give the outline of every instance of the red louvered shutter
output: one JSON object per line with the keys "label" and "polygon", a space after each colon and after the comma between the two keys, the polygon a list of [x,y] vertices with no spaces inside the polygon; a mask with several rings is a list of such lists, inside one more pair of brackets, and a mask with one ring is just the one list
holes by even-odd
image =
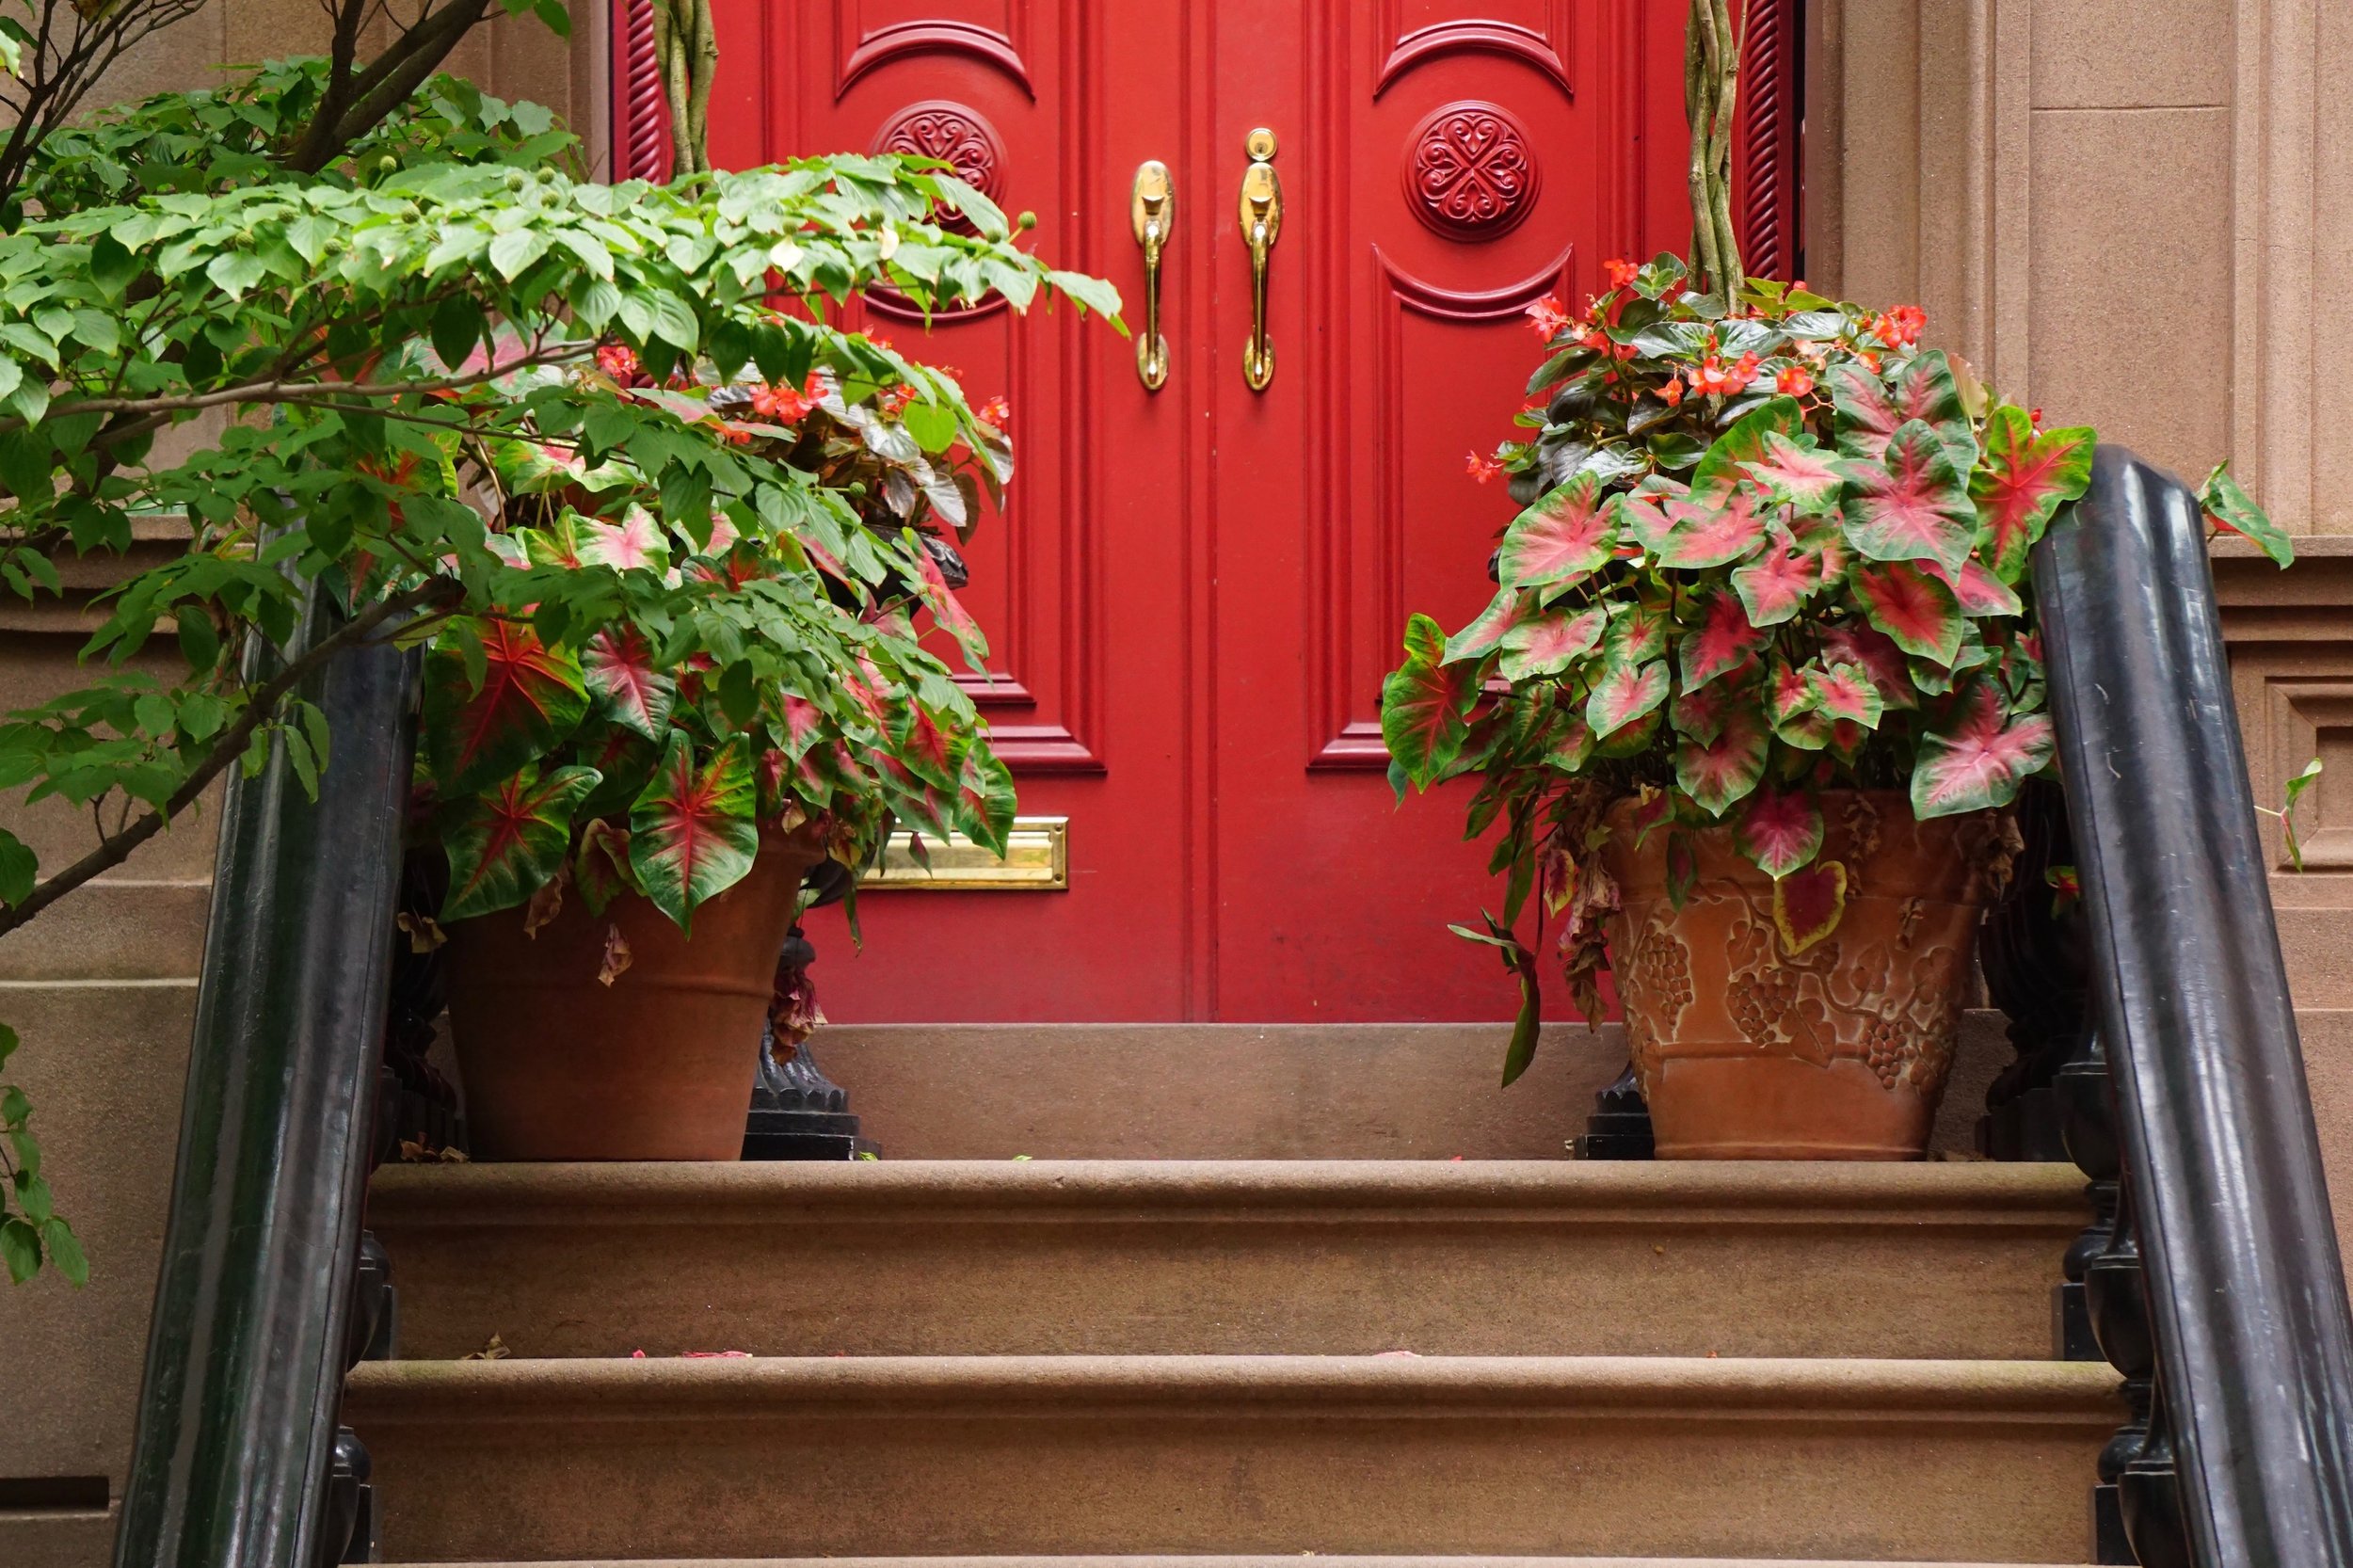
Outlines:
{"label": "red louvered shutter", "polygon": [[1744,269],[1752,276],[1787,280],[1802,266],[1802,0],[1747,0],[1734,157],[1735,209],[1740,232]]}
{"label": "red louvered shutter", "polygon": [[613,115],[614,178],[618,182],[632,179],[667,180],[673,166],[673,152],[655,47],[652,0],[615,0],[613,14]]}

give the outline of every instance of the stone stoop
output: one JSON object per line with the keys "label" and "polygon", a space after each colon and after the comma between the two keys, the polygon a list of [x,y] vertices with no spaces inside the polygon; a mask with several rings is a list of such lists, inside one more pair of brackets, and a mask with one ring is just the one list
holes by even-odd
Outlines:
{"label": "stone stoop", "polygon": [[[1337,1555],[1353,1563],[1595,1562],[1605,1553],[1731,1560],[2080,1561],[2095,1456],[2122,1416],[2108,1368],[2048,1360],[2050,1283],[2087,1210],[2073,1169],[1951,1162],[1905,1167],[1377,1160],[916,1161],[833,1165],[411,1167],[378,1174],[370,1216],[395,1261],[407,1359],[357,1368],[344,1412],[371,1450],[388,1561],[908,1560],[893,1568],[1072,1567],[1250,1561],[1217,1554]],[[512,1357],[466,1361],[496,1334]]]}
{"label": "stone stoop", "polygon": [[[680,1559],[629,1559],[626,1568],[1300,1568],[1301,1555],[1283,1556],[1229,1556],[1192,1555],[1143,1556],[861,1558],[684,1560]],[[1859,1568],[1853,1563],[1832,1563],[1823,1560],[1621,1557],[1326,1556],[1307,1553],[1321,1568]],[[1866,1568],[2018,1568],[2014,1565],[1914,1561],[1872,1563]],[[532,1568],[624,1568],[619,1560],[581,1560],[534,1564]],[[520,1568],[520,1564],[452,1564],[449,1568]]]}

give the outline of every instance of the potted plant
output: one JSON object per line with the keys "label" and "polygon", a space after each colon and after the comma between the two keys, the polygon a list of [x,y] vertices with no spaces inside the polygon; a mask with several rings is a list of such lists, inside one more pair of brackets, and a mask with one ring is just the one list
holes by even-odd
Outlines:
{"label": "potted plant", "polygon": [[[1981,909],[2003,887],[2018,837],[2004,808],[2054,756],[2029,580],[2029,552],[2057,509],[2086,487],[2095,433],[2057,428],[1984,388],[1962,362],[1921,344],[1922,312],[1873,312],[1740,274],[1712,128],[1729,120],[1731,70],[1695,0],[1692,89],[1698,278],[1674,257],[1609,265],[1609,288],[1574,313],[1550,299],[1530,311],[1549,353],[1529,382],[1531,438],[1472,462],[1476,475],[1508,472],[1527,504],[1501,535],[1492,603],[1454,633],[1417,614],[1384,691],[1383,724],[1399,792],[1471,775],[1470,836],[1500,828],[1490,867],[1507,877],[1501,915],[1461,934],[1497,947],[1523,991],[1504,1081],[1524,1069],[1536,1043],[1541,928],[1554,919],[1567,979],[1586,1017],[1602,1017],[1601,975],[1610,969],[1661,1157],[1919,1158],[1948,1071]],[[2210,513],[2284,555],[2286,542],[2220,469],[2204,492]],[[1532,901],[1539,942],[1514,934]]]}
{"label": "potted plant", "polygon": [[[656,468],[588,426],[451,446],[440,457],[489,519],[489,545],[512,568],[499,611],[440,620],[427,637],[417,823],[447,856],[447,895],[423,938],[448,941],[450,1019],[476,1154],[492,1159],[733,1159],[738,1154],[774,973],[810,871],[829,857],[853,872],[870,862],[896,820],[943,838],[952,827],[1000,851],[1014,816],[1014,786],[970,701],[920,634],[919,619],[944,629],[978,665],[986,648],[952,593],[964,571],[954,548],[1011,472],[1001,403],[975,414],[953,378],[903,358],[887,343],[750,302],[738,328],[696,356],[614,339],[587,360],[493,379],[484,394],[528,402],[536,388],[597,385],[600,402],[710,440],[725,461]],[[1042,274],[981,197],[954,187],[980,237],[952,234],[916,217],[950,182],[888,158],[794,165],[808,197],[780,219],[795,251],[837,244],[811,294],[920,280],[930,303],[947,305],[1010,282],[1025,302]],[[936,247],[936,279],[890,266],[867,236],[882,222],[898,229],[897,255]],[[1086,279],[1055,280],[1110,305]]]}

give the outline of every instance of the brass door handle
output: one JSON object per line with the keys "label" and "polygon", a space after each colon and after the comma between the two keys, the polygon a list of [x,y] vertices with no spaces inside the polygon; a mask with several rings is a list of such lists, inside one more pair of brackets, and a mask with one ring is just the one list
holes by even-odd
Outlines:
{"label": "brass door handle", "polygon": [[1273,377],[1273,352],[1267,329],[1267,277],[1270,255],[1280,231],[1282,209],[1281,183],[1271,164],[1277,148],[1273,131],[1262,127],[1250,132],[1245,147],[1251,160],[1242,176],[1239,206],[1241,228],[1251,253],[1253,280],[1253,330],[1242,359],[1246,383],[1255,392],[1264,392]]}
{"label": "brass door handle", "polygon": [[1167,380],[1169,358],[1160,325],[1160,288],[1162,253],[1173,221],[1173,189],[1167,167],[1157,159],[1140,165],[1135,174],[1131,200],[1131,222],[1134,237],[1144,251],[1145,309],[1144,327],[1137,342],[1137,371],[1144,387],[1158,392]]}

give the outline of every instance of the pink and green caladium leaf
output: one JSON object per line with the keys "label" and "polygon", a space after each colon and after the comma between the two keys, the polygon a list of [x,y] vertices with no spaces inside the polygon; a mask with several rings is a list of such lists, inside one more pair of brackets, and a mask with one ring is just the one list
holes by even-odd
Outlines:
{"label": "pink and green caladium leaf", "polygon": [[1765,537],[1765,520],[1753,497],[1744,491],[1735,491],[1716,502],[1670,503],[1668,509],[1673,524],[1655,551],[1658,566],[1687,569],[1705,568],[1745,558],[1753,552]]}
{"label": "pink and green caladium leaf", "polygon": [[1820,564],[1816,557],[1800,552],[1790,536],[1777,527],[1765,552],[1731,574],[1731,584],[1753,626],[1769,627],[1790,620],[1821,585]]}
{"label": "pink and green caladium leaf", "polygon": [[1676,747],[1676,782],[1686,794],[1712,817],[1721,817],[1730,807],[1753,792],[1764,777],[1770,748],[1769,732],[1759,714],[1745,707],[1728,712],[1721,732],[1711,744],[1687,739]]}
{"label": "pink and green caladium leaf", "polygon": [[741,735],[732,738],[699,765],[687,736],[674,735],[652,779],[634,803],[630,823],[631,866],[648,897],[682,930],[690,933],[693,910],[749,874],[758,850],[755,787],[747,743]]}
{"label": "pink and green caladium leaf", "polygon": [[2097,433],[2086,426],[2056,430],[2036,438],[2027,411],[2005,403],[1993,410],[1985,427],[1983,461],[1971,475],[1970,489],[1977,519],[1977,530],[1993,572],[2006,583],[2016,583],[2024,572],[2031,547],[2039,540],[2058,506],[2082,495],[2088,487]]}
{"label": "pink and green caladium leaf", "polygon": [[1973,555],[1956,572],[1934,563],[1927,564],[1927,570],[1952,590],[1963,616],[1974,618],[1988,616],[2014,616],[2023,613],[2023,604],[2017,593]]}
{"label": "pink and green caladium leaf", "polygon": [[1950,665],[1960,653],[1965,621],[1950,588],[1913,565],[1899,562],[1857,568],[1852,576],[1853,589],[1870,622],[1905,652]]}
{"label": "pink and green caladium leaf", "polygon": [[1825,664],[1846,663],[1859,665],[1866,671],[1888,711],[1908,710],[1917,706],[1916,696],[1912,687],[1905,655],[1887,635],[1865,625],[1851,624],[1829,629],[1821,636],[1820,658]]}
{"label": "pink and green caladium leaf", "polygon": [[1875,461],[1881,459],[1896,431],[1905,423],[1885,385],[1860,363],[1843,362],[1831,371],[1830,382],[1839,450],[1849,456]]}
{"label": "pink and green caladium leaf", "polygon": [[1619,601],[1610,605],[1611,619],[1601,645],[1608,661],[1614,664],[1641,664],[1665,656],[1674,625],[1664,610],[1636,602]]}
{"label": "pink and green caladium leaf", "polygon": [[1505,587],[1564,588],[1578,583],[1610,559],[1617,536],[1596,475],[1582,474],[1552,489],[1518,515],[1504,535],[1498,558],[1498,576]]}
{"label": "pink and green caladium leaf", "polygon": [[1706,744],[1720,738],[1726,721],[1737,703],[1753,700],[1753,694],[1737,691],[1736,681],[1719,681],[1699,689],[1684,691],[1675,696],[1669,707],[1669,721],[1674,731]]}
{"label": "pink and green caladium leaf", "polygon": [[1479,694],[1475,665],[1443,664],[1444,635],[1436,621],[1418,613],[1409,619],[1404,639],[1404,661],[1384,680],[1381,715],[1384,742],[1407,778],[1424,789],[1434,783],[1460,756],[1468,734],[1467,715]]}
{"label": "pink and green caladium leaf", "polygon": [[1720,589],[1708,602],[1700,625],[1684,634],[1679,645],[1682,683],[1687,691],[1698,689],[1747,662],[1766,642],[1769,634],[1752,624],[1738,594]]}
{"label": "pink and green caladium leaf", "polygon": [[1739,483],[1749,466],[1767,458],[1773,437],[1788,440],[1803,430],[1803,414],[1795,398],[1776,395],[1744,415],[1719,436],[1696,467],[1690,485],[1695,499],[1718,502]]}
{"label": "pink and green caladium leaf", "polygon": [[676,680],[655,669],[653,650],[642,632],[632,626],[625,624],[600,630],[583,645],[580,661],[584,685],[595,695],[605,716],[650,739],[660,738],[675,699]]}
{"label": "pink and green caladium leaf", "polygon": [[635,568],[664,572],[669,565],[669,542],[660,524],[646,507],[632,504],[617,521],[587,520],[577,528],[578,554],[582,564],[605,566],[623,570]]}
{"label": "pink and green caladium leaf", "polygon": [[1535,612],[1536,602],[1534,594],[1515,588],[1500,588],[1479,616],[1447,640],[1440,662],[1449,664],[1483,658],[1500,648],[1505,635]]}
{"label": "pink and green caladium leaf", "polygon": [[1862,555],[1877,561],[1934,560],[1955,570],[1968,558],[1975,541],[1977,519],[1965,487],[1932,426],[1914,421],[1900,427],[1886,447],[1882,465],[1859,465],[1841,509],[1846,537]]}
{"label": "pink and green caladium leaf", "polygon": [[1573,775],[1580,771],[1593,755],[1595,738],[1590,726],[1580,715],[1565,713],[1558,716],[1546,742],[1544,758],[1545,765],[1565,774]]}
{"label": "pink and green caladium leaf", "polygon": [[1006,853],[1017,806],[1016,787],[1009,768],[984,745],[967,744],[959,766],[954,808],[955,824],[970,839],[1002,858]]}
{"label": "pink and green caladium leaf", "polygon": [[930,712],[919,703],[907,702],[892,727],[898,760],[916,778],[938,790],[953,788],[958,775],[952,742]]}
{"label": "pink and green caladium leaf", "polygon": [[1609,665],[1588,697],[1584,717],[1598,740],[1607,741],[1659,709],[1668,696],[1671,681],[1665,662],[1657,661],[1636,665],[1615,663]]}
{"label": "pink and green caladium leaf", "polygon": [[1934,428],[1957,472],[1967,475],[1979,456],[1965,407],[1947,357],[1939,349],[1919,353],[1888,371],[1886,377],[1892,407],[1901,422],[1922,421]]}
{"label": "pink and green caladium leaf", "polygon": [[1818,663],[1807,667],[1803,677],[1817,711],[1830,719],[1852,722],[1867,729],[1876,729],[1884,714],[1884,701],[1867,671],[1860,664],[1837,663],[1825,666]]}
{"label": "pink and green caladium leaf", "polygon": [[1596,604],[1575,614],[1556,608],[1515,627],[1503,638],[1499,671],[1507,680],[1519,681],[1538,676],[1558,674],[1599,645],[1608,618],[1607,606]]}
{"label": "pink and green caladium leaf", "polygon": [[2275,564],[2283,568],[2294,563],[2294,548],[2291,539],[2229,473],[2227,460],[2211,472],[2200,491],[2201,505],[2206,516],[2220,527],[2253,540]]}
{"label": "pink and green caladium leaf", "polygon": [[2054,747],[2053,726],[2046,712],[2012,715],[1990,680],[1974,679],[1956,700],[1943,727],[1923,735],[1912,776],[1912,799],[1915,816],[1923,820],[2007,805],[2014,799],[2025,780],[2048,765]]}
{"label": "pink and green caladium leaf", "polygon": [[[580,664],[570,652],[548,648],[526,623],[497,619],[472,623],[472,638],[444,630],[425,661],[424,709],[424,741],[434,776],[445,799],[471,793],[517,773],[567,739],[585,718],[589,705]],[[477,648],[481,661],[478,670],[468,668]]]}
{"label": "pink and green caladium leaf", "polygon": [[1737,846],[1758,868],[1777,880],[1801,870],[1817,856],[1824,841],[1824,820],[1817,801],[1807,792],[1759,791],[1743,813],[1736,834]]}
{"label": "pink and green caladium leaf", "polygon": [[1790,506],[1801,515],[1817,515],[1836,512],[1843,488],[1855,471],[1853,464],[1807,441],[1794,440],[1776,430],[1767,435],[1764,454],[1744,465],[1749,478],[1774,503]]}
{"label": "pink and green caladium leaf", "polygon": [[449,922],[520,905],[558,874],[570,845],[572,810],[600,778],[595,768],[563,767],[542,777],[529,765],[470,800],[442,836],[450,865],[450,888],[438,919]]}
{"label": "pink and green caladium leaf", "polygon": [[601,818],[591,820],[583,830],[573,861],[573,882],[590,914],[602,916],[615,898],[638,889],[629,860],[629,833]]}

